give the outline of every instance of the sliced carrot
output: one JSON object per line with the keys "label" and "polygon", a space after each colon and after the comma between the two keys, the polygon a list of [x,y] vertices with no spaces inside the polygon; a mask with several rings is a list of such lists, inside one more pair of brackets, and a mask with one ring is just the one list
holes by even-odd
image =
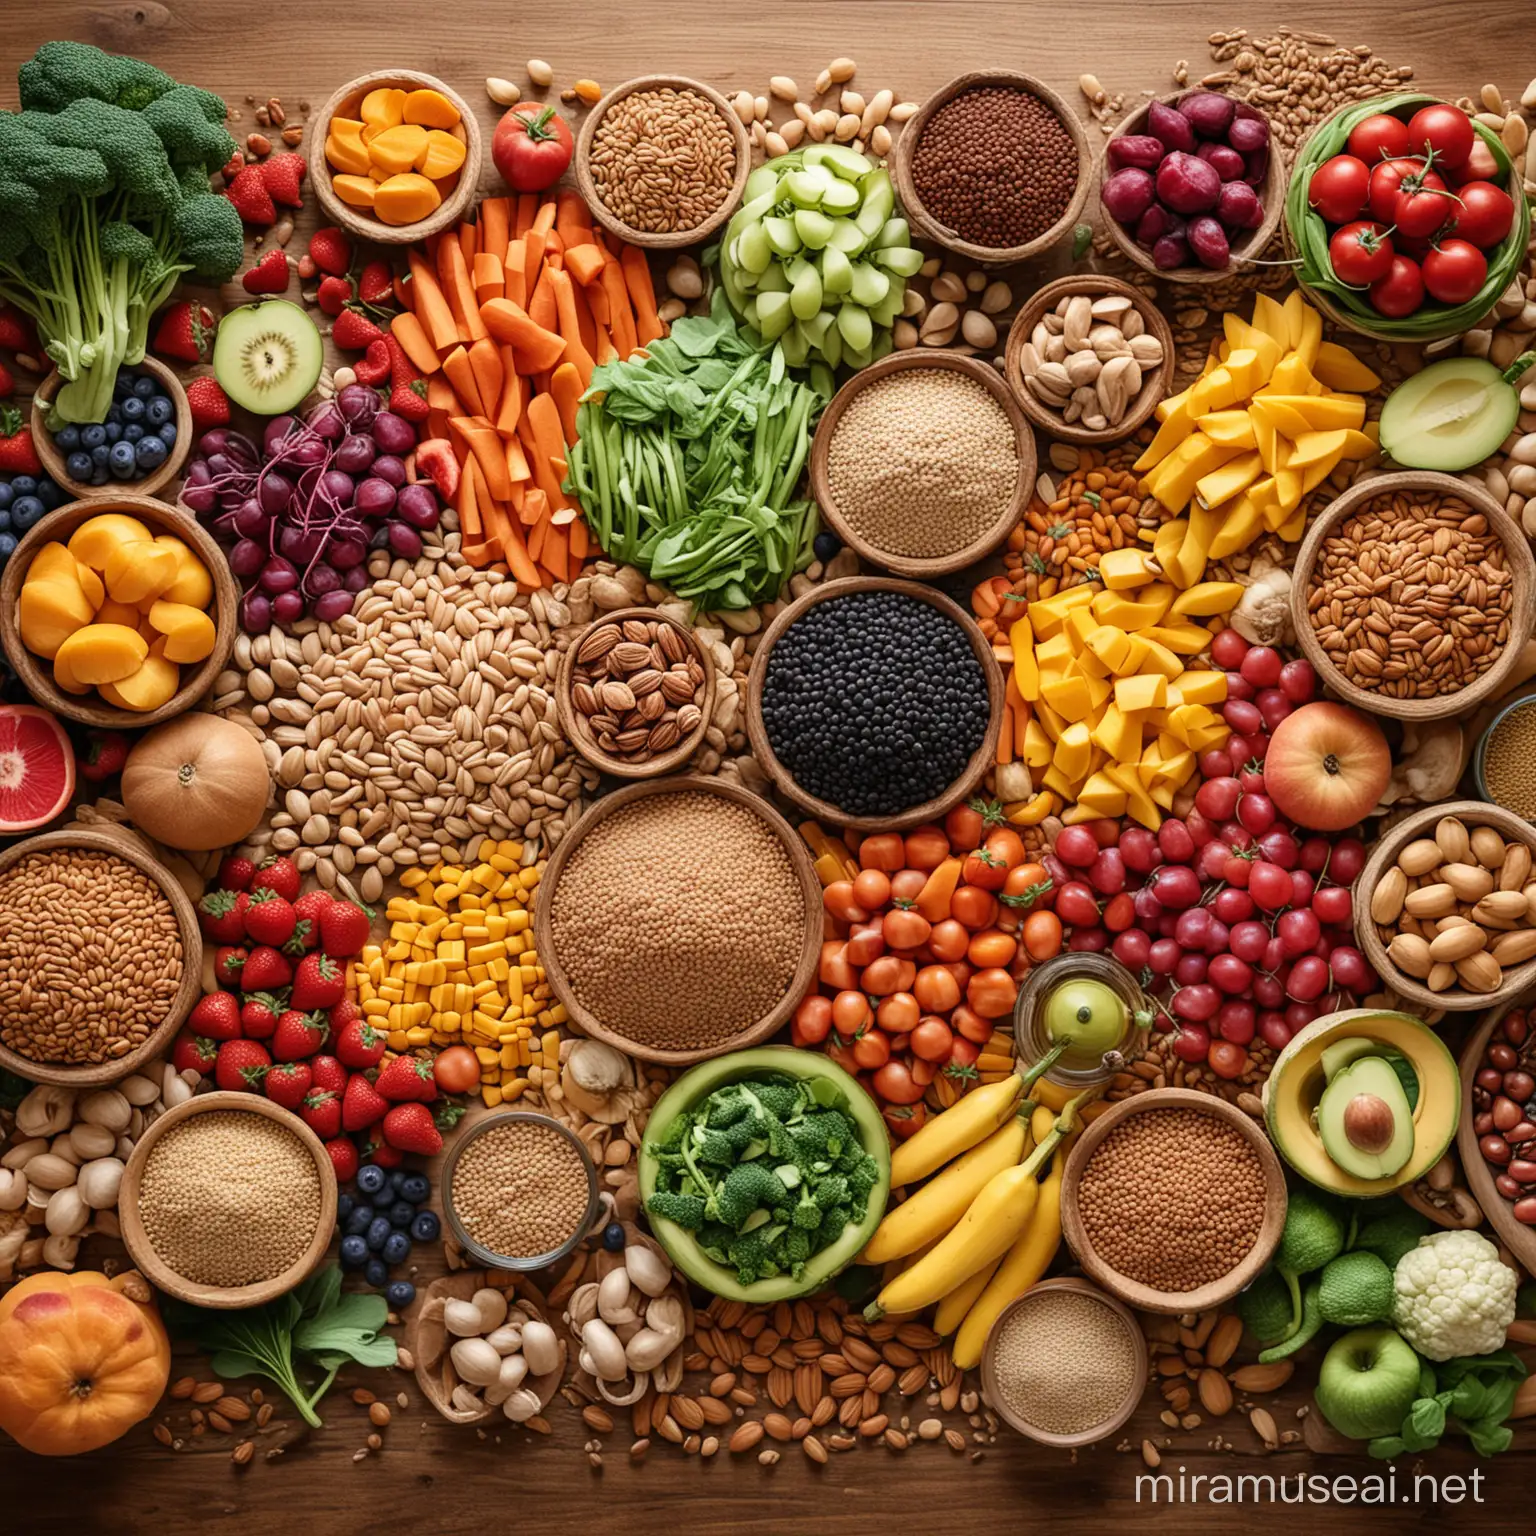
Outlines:
{"label": "sliced carrot", "polygon": [[659,318],[653,285],[645,253],[637,247],[625,245],[621,255],[621,263],[627,289],[634,309],[638,342],[642,346],[665,335],[666,328]]}
{"label": "sliced carrot", "polygon": [[506,499],[511,493],[511,483],[500,438],[492,425],[483,417],[473,418],[456,418],[449,423],[464,436],[492,499]]}
{"label": "sliced carrot", "polygon": [[479,208],[480,230],[480,253],[494,255],[499,262],[504,259],[510,236],[511,203],[509,197],[483,199]]}
{"label": "sliced carrot", "polygon": [[468,264],[458,242],[445,240],[441,248],[440,271],[451,308],[467,329],[469,341],[477,341],[484,338],[487,332],[479,312],[479,307],[469,275]]}
{"label": "sliced carrot", "polygon": [[511,239],[521,240],[532,226],[538,211],[540,202],[539,194],[534,193],[518,195],[515,213],[515,219]]}
{"label": "sliced carrot", "polygon": [[536,526],[547,523],[550,515],[547,494],[540,488],[525,489],[523,506],[520,515],[520,519],[524,526]]}
{"label": "sliced carrot", "polygon": [[931,871],[915,902],[916,909],[933,924],[948,918],[953,895],[958,886],[963,867],[963,859],[951,856],[943,861]]}
{"label": "sliced carrot", "polygon": [[523,241],[514,241],[509,248],[504,265],[505,275],[505,297],[523,308],[527,308],[526,270],[527,248]]}
{"label": "sliced carrot", "polygon": [[492,300],[479,311],[487,330],[496,340],[515,346],[520,357],[531,360],[537,369],[552,368],[564,358],[567,342],[560,335],[535,323],[530,314],[509,299]]}
{"label": "sliced carrot", "polygon": [[[593,354],[595,362],[600,365],[617,360],[619,355],[608,330],[603,324],[594,319],[596,346]],[[602,292],[600,288],[595,287],[586,291],[590,294]]]}
{"label": "sliced carrot", "polygon": [[563,529],[551,523],[546,528],[542,551],[538,560],[551,574],[558,583],[567,580],[567,540]]}
{"label": "sliced carrot", "polygon": [[555,228],[560,232],[567,248],[578,241],[576,237],[584,236],[591,240],[592,219],[587,204],[579,192],[572,189],[562,189],[556,192],[555,205]]}
{"label": "sliced carrot", "polygon": [[610,317],[607,323],[615,346],[621,358],[627,360],[639,346],[635,318],[621,262],[610,260],[605,266],[600,276],[601,285],[608,298]]}
{"label": "sliced carrot", "polygon": [[438,280],[422,256],[413,250],[409,256],[415,312],[438,351],[450,351],[459,344],[459,337],[457,324]]}
{"label": "sliced carrot", "polygon": [[575,302],[575,290],[570,274],[562,270],[555,270],[548,273],[556,304],[558,328],[566,343],[565,358],[577,367],[584,387],[589,383],[594,365],[592,358],[583,342],[580,331],[580,324]]}
{"label": "sliced carrot", "polygon": [[480,514],[476,486],[476,478],[466,467],[466,472],[461,473],[456,500],[462,538],[473,541],[479,537],[483,526]]}
{"label": "sliced carrot", "polygon": [[565,265],[577,282],[586,285],[596,282],[607,262],[603,253],[595,243],[567,246],[565,253]]}
{"label": "sliced carrot", "polygon": [[[535,562],[539,561],[543,551],[544,542],[550,527],[549,519],[545,517],[532,523],[527,542],[529,554]],[[529,526],[526,511],[523,520],[525,526]]]}
{"label": "sliced carrot", "polygon": [[503,445],[508,477],[513,486],[515,494],[518,487],[531,481],[531,472],[521,443],[514,431],[513,435],[503,435]]}
{"label": "sliced carrot", "polygon": [[469,359],[479,388],[480,400],[487,406],[486,415],[499,406],[504,384],[504,365],[496,343],[487,337],[477,341],[469,348]]}
{"label": "sliced carrot", "polygon": [[415,304],[414,295],[408,276],[396,273],[392,278],[392,288],[395,299],[402,309],[414,310]]}
{"label": "sliced carrot", "polygon": [[472,272],[476,302],[480,304],[491,298],[505,296],[505,270],[500,258],[487,252],[480,252],[475,257]]}
{"label": "sliced carrot", "polygon": [[472,365],[463,345],[457,347],[443,359],[443,369],[459,399],[467,409],[469,415],[485,415]]}
{"label": "sliced carrot", "polygon": [[544,258],[546,265],[557,267],[564,267],[564,242],[558,231],[552,230],[545,235]]}
{"label": "sliced carrot", "polygon": [[[450,418],[465,414],[465,408],[459,401],[450,383],[441,371],[428,377],[427,388],[427,398],[429,409],[428,426],[432,437],[450,437],[450,430],[447,424]],[[462,457],[462,444],[455,442],[456,455]]]}
{"label": "sliced carrot", "polygon": [[[571,281],[570,285],[573,304],[578,322],[578,331],[582,345],[589,357],[596,359],[597,345],[597,328],[592,314],[585,297],[586,290],[577,282]],[[564,275],[568,280],[571,276],[567,271]]]}
{"label": "sliced carrot", "polygon": [[552,511],[559,511],[569,504],[560,488],[561,476],[554,471],[553,460],[564,461],[565,449],[559,413],[553,398],[547,394],[538,394],[529,401],[525,415],[528,427],[533,436],[536,452],[531,464],[534,481],[547,493]]}
{"label": "sliced carrot", "polygon": [[555,369],[551,379],[550,394],[556,405],[560,418],[563,436],[568,447],[577,441],[576,417],[578,407],[584,388],[578,371],[572,362],[564,362]]}
{"label": "sliced carrot", "polygon": [[533,291],[527,311],[537,325],[549,332],[559,333],[558,305],[552,282],[554,270],[546,265],[542,268],[539,280]]}
{"label": "sliced carrot", "polygon": [[479,249],[479,232],[476,223],[465,221],[458,226],[458,242],[466,268],[472,268],[474,259]]}
{"label": "sliced carrot", "polygon": [[412,364],[421,372],[429,376],[439,371],[441,365],[438,354],[421,322],[416,315],[408,311],[403,311],[394,317],[391,323],[391,332]]}
{"label": "sliced carrot", "polygon": [[520,586],[531,590],[540,588],[544,585],[519,529],[509,522],[503,540],[503,556],[514,578]]}
{"label": "sliced carrot", "polygon": [[611,327],[611,307],[608,293],[601,280],[601,270],[594,281],[583,286],[582,291],[586,303],[596,325],[606,330]]}
{"label": "sliced carrot", "polygon": [[516,371],[513,349],[505,345],[501,348],[504,373],[504,383],[495,423],[497,431],[504,437],[510,438],[515,432],[526,401],[527,387],[526,379]]}
{"label": "sliced carrot", "polygon": [[585,559],[589,551],[589,541],[588,530],[584,517],[578,516],[569,526],[568,532],[570,556],[573,562],[579,562]]}

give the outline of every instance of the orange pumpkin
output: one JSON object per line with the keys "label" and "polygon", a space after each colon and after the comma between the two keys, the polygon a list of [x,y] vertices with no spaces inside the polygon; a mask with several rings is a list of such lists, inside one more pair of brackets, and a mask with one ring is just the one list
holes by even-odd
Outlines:
{"label": "orange pumpkin", "polygon": [[153,1411],[169,1380],[170,1344],[147,1283],[135,1270],[113,1278],[96,1272],[38,1274],[20,1282],[0,1298],[0,1427],[25,1449],[42,1455],[70,1455],[94,1450],[113,1441]]}

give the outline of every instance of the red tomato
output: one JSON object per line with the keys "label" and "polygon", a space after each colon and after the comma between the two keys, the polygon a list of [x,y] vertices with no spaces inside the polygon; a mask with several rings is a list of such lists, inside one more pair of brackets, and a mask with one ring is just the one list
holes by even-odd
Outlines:
{"label": "red tomato", "polygon": [[1477,246],[1464,239],[1444,239],[1427,254],[1422,264],[1422,277],[1424,288],[1433,299],[1449,305],[1459,305],[1469,302],[1481,288],[1487,276],[1487,260]]}
{"label": "red tomato", "polygon": [[929,936],[928,945],[936,959],[942,962],[956,961],[966,956],[970,940],[969,931],[959,922],[951,917],[934,926]]}
{"label": "red tomato", "polygon": [[946,1013],[961,1001],[961,987],[951,972],[943,965],[926,966],[916,975],[912,989],[925,1012]]}
{"label": "red tomato", "polygon": [[1019,834],[1011,828],[1003,827],[990,832],[983,845],[987,853],[1004,865],[1005,871],[1009,871],[1024,864],[1026,857],[1025,845]]}
{"label": "red tomato", "polygon": [[1091,887],[1082,881],[1072,880],[1063,885],[1058,895],[1054,911],[1063,924],[1073,927],[1087,927],[1097,923],[1100,915],[1097,900]]}
{"label": "red tomato", "polygon": [[863,993],[855,990],[846,990],[838,993],[831,1003],[831,1020],[838,1034],[846,1039],[852,1039],[871,1022],[871,1013],[869,1002]]}
{"label": "red tomato", "polygon": [[890,1040],[878,1030],[871,1029],[852,1043],[852,1053],[855,1063],[861,1070],[872,1071],[884,1067],[890,1060]]}
{"label": "red tomato", "polygon": [[1018,948],[1017,941],[1010,935],[995,929],[988,929],[978,933],[972,938],[967,951],[967,960],[978,969],[1005,967],[1011,963]]}
{"label": "red tomato", "polygon": [[1420,267],[1408,257],[1395,256],[1389,274],[1369,287],[1370,302],[1380,314],[1392,318],[1401,318],[1412,314],[1422,306],[1424,295],[1424,283]]}
{"label": "red tomato", "polygon": [[856,924],[850,928],[846,949],[846,957],[850,965],[857,968],[868,966],[885,953],[886,946],[882,920],[876,919],[871,922]]}
{"label": "red tomato", "polygon": [[1436,103],[1420,108],[1411,118],[1407,126],[1410,154],[1432,156],[1435,163],[1453,170],[1465,163],[1471,153],[1477,137],[1471,120],[1464,111],[1448,103]]}
{"label": "red tomato", "polygon": [[899,833],[885,833],[868,836],[860,845],[858,857],[861,868],[865,870],[875,869],[888,872],[899,871],[906,863],[904,841]]}
{"label": "red tomato", "polygon": [[953,1010],[949,1019],[950,1027],[966,1039],[977,1045],[983,1044],[990,1039],[995,1029],[994,1023],[989,1019],[983,1017],[968,1006],[963,1004]]}
{"label": "red tomato", "polygon": [[831,1000],[820,994],[813,994],[802,1001],[794,1017],[794,1028],[799,1037],[798,1044],[818,1044],[825,1040],[832,1027],[833,1013]]}
{"label": "red tomato", "polygon": [[949,841],[943,829],[937,825],[923,824],[905,834],[904,840],[906,864],[911,869],[925,871],[935,868],[949,855],[950,849]]}
{"label": "red tomato", "polygon": [[1011,1013],[1017,997],[1017,984],[1006,970],[994,968],[977,971],[970,979],[966,994],[967,1003],[973,1011],[985,1018],[997,1019]]}
{"label": "red tomato", "polygon": [[574,143],[570,127],[552,106],[528,101],[508,110],[497,125],[492,141],[492,158],[499,173],[512,190],[519,193],[537,193],[553,186],[565,172],[572,158]]}
{"label": "red tomato", "polygon": [[886,1103],[882,1110],[887,1129],[893,1141],[902,1141],[911,1138],[926,1122],[928,1112],[927,1107],[920,1099],[910,1104]]}
{"label": "red tomato", "polygon": [[938,1062],[948,1059],[955,1036],[948,1023],[935,1016],[925,1016],[911,1034],[911,1048],[914,1054],[924,1060]]}
{"label": "red tomato", "polygon": [[1029,914],[1021,927],[1021,935],[1025,950],[1033,961],[1042,962],[1052,958],[1061,952],[1063,936],[1062,922],[1053,911],[1037,911]]}
{"label": "red tomato", "polygon": [[938,1071],[938,1064],[924,1061],[913,1057],[910,1062],[910,1068],[914,1081],[926,1088],[930,1084],[934,1081]]}
{"label": "red tomato", "polygon": [[978,847],[982,842],[987,824],[985,814],[989,803],[976,798],[957,806],[946,815],[944,828],[952,849]]}
{"label": "red tomato", "polygon": [[1372,166],[1383,160],[1407,155],[1410,141],[1407,125],[1397,118],[1384,113],[1377,113],[1362,119],[1350,133],[1347,143],[1348,153]]}
{"label": "red tomato", "polygon": [[1222,1079],[1233,1080],[1239,1077],[1248,1065],[1248,1052],[1242,1045],[1226,1039],[1219,1039],[1211,1042],[1206,1056],[1213,1072]]}
{"label": "red tomato", "polygon": [[962,990],[966,987],[973,972],[973,967],[966,961],[944,962],[942,967],[948,971]]}
{"label": "red tomato", "polygon": [[827,1057],[850,1073],[855,1073],[858,1069],[853,1057],[851,1044],[835,1033],[828,1038],[825,1047]]}
{"label": "red tomato", "polygon": [[886,955],[865,967],[861,975],[861,987],[873,997],[885,997],[897,992],[912,990],[917,970],[913,962],[896,956]]}
{"label": "red tomato", "polygon": [[838,920],[850,923],[868,921],[871,914],[857,903],[852,882],[844,880],[831,883],[823,891],[823,906],[825,911]]}
{"label": "red tomato", "polygon": [[[1397,195],[1406,182],[1410,191],[1444,189],[1444,179],[1418,159],[1399,158],[1376,163],[1371,174],[1368,203],[1371,217],[1382,224],[1396,224]],[[1442,220],[1448,211],[1444,206],[1441,210]],[[1403,230],[1405,234],[1420,232]]]}
{"label": "red tomato", "polygon": [[1448,227],[1454,234],[1478,247],[1485,249],[1502,242],[1508,235],[1513,223],[1514,202],[1505,191],[1487,181],[1478,180],[1464,184],[1458,190],[1460,206],[1453,205]]}
{"label": "red tomato", "polygon": [[1106,904],[1101,920],[1105,928],[1112,933],[1122,932],[1130,928],[1135,920],[1134,897],[1128,892],[1121,892],[1115,896]]}
{"label": "red tomato", "polygon": [[818,978],[822,984],[833,988],[844,989],[856,987],[857,981],[855,969],[848,961],[846,943],[833,940],[822,943],[818,974]]}
{"label": "red tomato", "polygon": [[920,869],[911,868],[896,872],[891,878],[891,898],[893,902],[904,903],[914,902],[921,893],[927,882],[927,874]]}
{"label": "red tomato", "polygon": [[[973,1069],[980,1054],[979,1046],[967,1039],[957,1038],[953,1044],[950,1056],[949,1066],[964,1069]],[[955,1074],[963,1081],[966,1076],[973,1076],[968,1073],[963,1072]]]}
{"label": "red tomato", "polygon": [[951,902],[951,916],[970,930],[978,930],[994,924],[999,906],[997,898],[990,892],[975,885],[961,885],[955,892]]}
{"label": "red tomato", "polygon": [[1331,223],[1344,223],[1356,217],[1365,205],[1369,189],[1370,169],[1364,160],[1352,154],[1337,154],[1313,171],[1308,187],[1309,205]]}
{"label": "red tomato", "polygon": [[472,1049],[465,1046],[450,1046],[439,1053],[434,1062],[434,1079],[438,1088],[447,1093],[466,1093],[479,1086],[480,1080],[480,1064]]}
{"label": "red tomato", "polygon": [[962,866],[962,880],[968,885],[992,892],[1001,890],[1006,880],[1008,869],[1004,862],[991,853],[985,846],[967,855]]}
{"label": "red tomato", "polygon": [[[1385,276],[1390,269],[1394,253],[1391,237],[1385,226],[1371,221],[1356,221],[1344,225],[1333,234],[1329,242],[1329,258],[1340,281],[1356,287],[1363,287]],[[856,899],[860,895],[857,881],[854,887]]]}
{"label": "red tomato", "polygon": [[881,1029],[894,1034],[907,1034],[913,1030],[921,1018],[921,1010],[914,996],[910,992],[901,991],[889,995],[881,999],[876,1010],[876,1023]]}
{"label": "red tomato", "polygon": [[1498,163],[1486,140],[1479,135],[1467,160],[1452,173],[1451,181],[1459,187],[1478,181],[1494,181],[1499,175]]}
{"label": "red tomato", "polygon": [[888,874],[878,868],[864,868],[853,882],[853,893],[856,904],[871,913],[878,912],[889,902],[891,894],[891,882]]}
{"label": "red tomato", "polygon": [[1003,899],[1007,905],[1021,913],[1032,911],[1039,907],[1051,907],[1054,902],[1054,889],[1050,876],[1042,863],[1028,862],[1010,869],[1003,888]]}
{"label": "red tomato", "polygon": [[928,942],[932,928],[928,920],[915,910],[898,908],[887,912],[883,920],[885,941],[893,950],[908,951],[915,950]]}

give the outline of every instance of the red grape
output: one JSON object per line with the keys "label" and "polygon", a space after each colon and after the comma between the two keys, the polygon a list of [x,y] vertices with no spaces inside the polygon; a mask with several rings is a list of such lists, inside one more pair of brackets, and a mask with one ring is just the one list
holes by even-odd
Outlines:
{"label": "red grape", "polygon": [[1229,820],[1236,810],[1241,796],[1241,788],[1236,778],[1229,775],[1206,779],[1195,793],[1195,806],[1205,815],[1219,822]]}
{"label": "red grape", "polygon": [[1226,672],[1226,699],[1244,702],[1251,702],[1255,699],[1256,691],[1253,684],[1239,672]]}
{"label": "red grape", "polygon": [[1088,881],[1096,891],[1105,896],[1114,896],[1124,891],[1126,886],[1126,869],[1122,854],[1118,848],[1106,847],[1101,849],[1088,871]]}
{"label": "red grape", "polygon": [[1252,972],[1250,966],[1231,953],[1216,956],[1208,966],[1208,980],[1222,992],[1234,997],[1243,996],[1249,989],[1252,982]]}
{"label": "red grape", "polygon": [[1312,896],[1312,908],[1321,923],[1343,927],[1351,924],[1353,911],[1352,895],[1348,886],[1330,885],[1318,889]]}
{"label": "red grape", "polygon": [[1309,1002],[1321,996],[1329,984],[1329,967],[1326,961],[1313,955],[1299,959],[1292,968],[1286,984],[1287,995],[1294,1001]]}
{"label": "red grape", "polygon": [[1149,931],[1154,930],[1163,912],[1162,907],[1150,885],[1144,885],[1133,893],[1133,903],[1138,923]]}
{"label": "red grape", "polygon": [[1222,881],[1226,863],[1230,855],[1230,851],[1225,844],[1213,841],[1201,848],[1195,866],[1202,879],[1211,883],[1217,883]]}
{"label": "red grape", "polygon": [[1351,837],[1338,840],[1333,844],[1328,865],[1328,872],[1331,879],[1341,886],[1348,886],[1358,877],[1365,864],[1366,852],[1364,845],[1358,838]]}
{"label": "red grape", "polygon": [[1111,947],[1114,958],[1134,972],[1138,972],[1147,965],[1151,947],[1151,942],[1146,934],[1137,928],[1118,933]]}
{"label": "red grape", "polygon": [[1291,883],[1289,873],[1280,866],[1265,860],[1254,861],[1249,882],[1249,891],[1257,905],[1265,911],[1278,911],[1289,903],[1291,898]]}
{"label": "red grape", "polygon": [[1203,948],[1205,955],[1214,957],[1226,952],[1229,946],[1230,929],[1227,924],[1220,921],[1213,921],[1208,929]]}
{"label": "red grape", "polygon": [[1273,973],[1283,986],[1289,969],[1286,960],[1283,943],[1278,937],[1271,936],[1267,941],[1265,949],[1259,963],[1264,972]]}
{"label": "red grape", "polygon": [[1120,831],[1119,821],[1114,818],[1099,818],[1091,822],[1084,823],[1102,849],[1112,847],[1119,841]]}
{"label": "red grape", "polygon": [[1329,966],[1336,984],[1345,989],[1358,994],[1365,994],[1375,986],[1377,978],[1359,950],[1349,945],[1341,945],[1333,949],[1329,959]]}
{"label": "red grape", "polygon": [[1101,952],[1108,947],[1109,937],[1104,928],[1096,926],[1074,928],[1066,948],[1072,952]]}
{"label": "red grape", "polygon": [[1197,808],[1192,808],[1184,819],[1184,825],[1196,849],[1200,849],[1210,844],[1218,835],[1218,824]]}
{"label": "red grape", "polygon": [[1226,749],[1232,772],[1240,776],[1250,760],[1246,738],[1242,736],[1233,736],[1228,741]]}
{"label": "red grape", "polygon": [[1253,861],[1240,855],[1229,853],[1223,870],[1222,877],[1228,885],[1246,891],[1250,883]]}
{"label": "red grape", "polygon": [[1172,974],[1180,958],[1180,950],[1173,938],[1160,938],[1150,945],[1147,963],[1155,975],[1167,976]]}
{"label": "red grape", "polygon": [[1132,929],[1136,916],[1133,896],[1128,892],[1122,891],[1112,897],[1105,907],[1102,917],[1103,926],[1110,932],[1117,934]]}
{"label": "red grape", "polygon": [[1282,694],[1294,704],[1308,702],[1314,697],[1317,681],[1315,672],[1310,662],[1304,659],[1298,659],[1286,663],[1281,669],[1278,686]]}
{"label": "red grape", "polygon": [[1252,917],[1256,907],[1248,891],[1229,887],[1218,892],[1210,904],[1212,915],[1224,924],[1236,925]]}
{"label": "red grape", "polygon": [[1267,793],[1267,788],[1261,764],[1245,766],[1238,775],[1239,783],[1244,793]]}
{"label": "red grape", "polygon": [[1254,702],[1263,719],[1266,729],[1273,731],[1292,711],[1292,705],[1278,688],[1263,689],[1256,695]]}
{"label": "red grape", "polygon": [[1099,855],[1099,844],[1093,833],[1084,825],[1079,824],[1063,828],[1056,840],[1055,853],[1063,863],[1074,868],[1085,869],[1092,865]]}
{"label": "red grape", "polygon": [[1205,907],[1195,906],[1180,912],[1177,920],[1174,937],[1186,949],[1202,948],[1212,921],[1210,912]]}
{"label": "red grape", "polygon": [[1234,955],[1250,964],[1258,962],[1263,955],[1270,938],[1267,928],[1261,921],[1242,921],[1232,926],[1229,938],[1229,948]]}
{"label": "red grape", "polygon": [[[1170,817],[1163,821],[1157,833],[1158,845],[1165,860],[1178,865],[1187,865],[1195,854],[1195,844],[1184,822],[1178,818]],[[1198,899],[1198,890],[1195,895],[1187,905]]]}
{"label": "red grape", "polygon": [[1184,864],[1165,865],[1153,875],[1150,882],[1158,900],[1164,907],[1177,911],[1194,906],[1199,902],[1201,894],[1200,880],[1193,870]]}
{"label": "red grape", "polygon": [[1314,878],[1308,871],[1297,869],[1291,871],[1292,890],[1291,905],[1295,907],[1304,907],[1310,904],[1315,886]]}
{"label": "red grape", "polygon": [[1278,684],[1283,666],[1283,661],[1278,651],[1268,646],[1252,646],[1243,657],[1239,669],[1243,677],[1257,688],[1272,688]]}
{"label": "red grape", "polygon": [[1248,831],[1256,835],[1267,832],[1274,825],[1277,815],[1274,804],[1267,795],[1259,794],[1243,795],[1237,806],[1237,818]]}
{"label": "red grape", "polygon": [[1222,709],[1223,718],[1233,731],[1244,737],[1250,737],[1263,730],[1264,724],[1263,718],[1256,705],[1243,700],[1229,699]]}
{"label": "red grape", "polygon": [[1218,632],[1213,638],[1210,648],[1212,658],[1216,665],[1225,670],[1237,669],[1250,648],[1249,642],[1235,629],[1228,627]]}
{"label": "red grape", "polygon": [[1119,847],[1126,868],[1137,873],[1150,873],[1161,861],[1161,853],[1157,839],[1152,832],[1141,826],[1132,826],[1125,829],[1119,840]]}
{"label": "red grape", "polygon": [[1173,1053],[1186,1063],[1198,1063],[1206,1060],[1211,1043],[1209,1031],[1204,1024],[1191,1021],[1180,1025],[1172,1046]]}
{"label": "red grape", "polygon": [[1300,851],[1292,834],[1281,827],[1275,827],[1261,835],[1257,840],[1260,851],[1266,860],[1286,870],[1294,870],[1300,861]]}
{"label": "red grape", "polygon": [[1303,956],[1315,946],[1321,936],[1321,926],[1315,914],[1309,910],[1291,910],[1282,914],[1276,923],[1276,935],[1281,941],[1286,957],[1294,959]]}
{"label": "red grape", "polygon": [[1249,733],[1243,740],[1243,746],[1249,760],[1260,762],[1266,757],[1270,742],[1267,732],[1260,731],[1256,733]]}
{"label": "red grape", "polygon": [[1173,971],[1175,981],[1182,987],[1192,987],[1205,983],[1208,973],[1208,961],[1205,955],[1198,953],[1183,953]]}
{"label": "red grape", "polygon": [[1300,846],[1299,861],[1302,868],[1315,875],[1319,874],[1327,867],[1331,850],[1329,844],[1321,837],[1313,836],[1305,839]]}
{"label": "red grape", "polygon": [[1299,1030],[1321,1015],[1322,1010],[1319,1001],[1290,1001],[1284,1010],[1284,1017],[1287,1024],[1292,1030]]}
{"label": "red grape", "polygon": [[1254,846],[1254,838],[1247,828],[1239,821],[1235,819],[1222,824],[1219,830],[1220,839],[1236,853],[1246,852]]}
{"label": "red grape", "polygon": [[1262,1039],[1275,1050],[1281,1050],[1288,1044],[1293,1032],[1279,1011],[1267,1010],[1258,1015],[1258,1030]]}
{"label": "red grape", "polygon": [[1223,1003],[1217,1015],[1217,1029],[1222,1038],[1240,1045],[1247,1045],[1253,1038],[1256,1030],[1257,1014],[1251,1002],[1233,999]]}
{"label": "red grape", "polygon": [[1203,1023],[1214,1017],[1220,1005],[1220,996],[1215,987],[1202,983],[1181,986],[1173,995],[1171,1002],[1172,1010],[1182,1019]]}
{"label": "red grape", "polygon": [[1248,1065],[1248,1054],[1242,1045],[1223,1039],[1212,1042],[1209,1049],[1208,1060],[1212,1071],[1224,1080],[1234,1080],[1240,1077]]}
{"label": "red grape", "polygon": [[1284,986],[1274,976],[1256,976],[1253,986],[1253,1000],[1261,1009],[1277,1009],[1285,1002]]}
{"label": "red grape", "polygon": [[1098,905],[1091,888],[1083,881],[1073,880],[1062,886],[1057,895],[1054,911],[1063,923],[1070,927],[1089,926],[1098,922],[1099,915]]}

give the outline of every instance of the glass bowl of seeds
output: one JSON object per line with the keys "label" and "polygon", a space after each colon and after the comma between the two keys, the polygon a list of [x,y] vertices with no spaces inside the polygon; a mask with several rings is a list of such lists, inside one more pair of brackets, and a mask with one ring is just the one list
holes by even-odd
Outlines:
{"label": "glass bowl of seeds", "polygon": [[1473,757],[1474,782],[1478,796],[1536,824],[1536,697],[1526,696],[1502,707],[1479,737]]}

